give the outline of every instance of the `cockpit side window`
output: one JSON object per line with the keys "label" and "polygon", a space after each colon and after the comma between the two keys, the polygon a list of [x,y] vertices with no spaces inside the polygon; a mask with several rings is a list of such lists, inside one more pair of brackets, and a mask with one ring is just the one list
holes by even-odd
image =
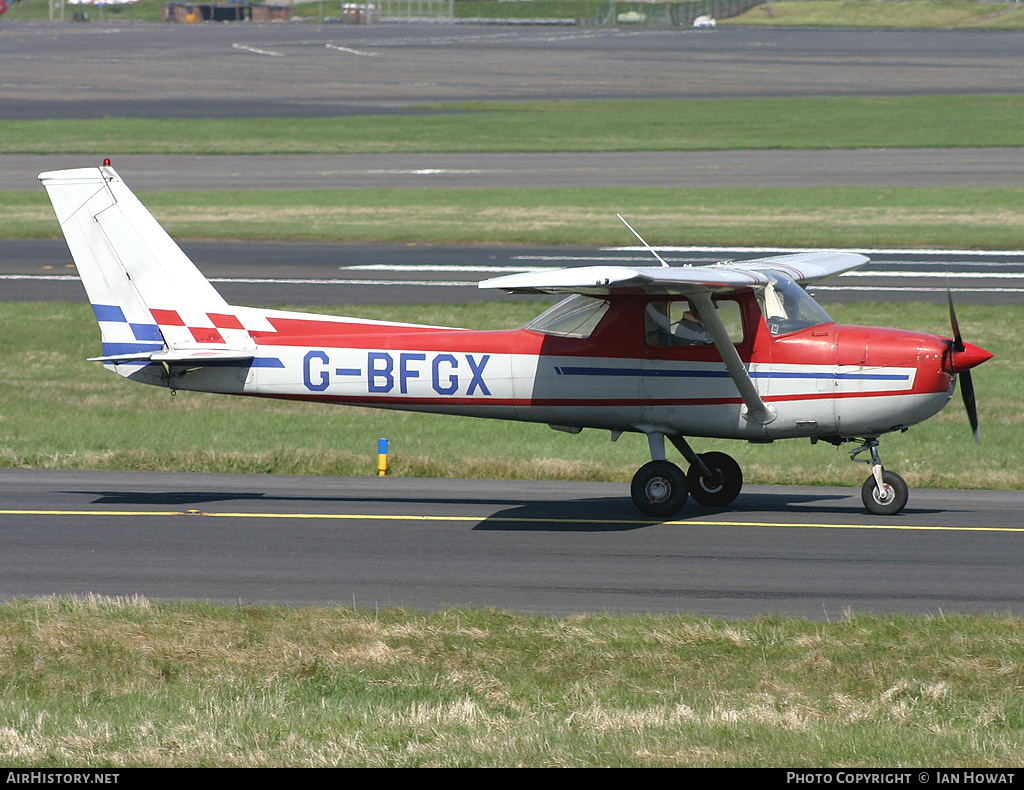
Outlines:
{"label": "cockpit side window", "polygon": [[770,283],[756,292],[757,300],[769,330],[773,336],[783,335],[833,321],[826,312],[792,279],[772,275]]}
{"label": "cockpit side window", "polygon": [[554,336],[585,339],[591,335],[607,311],[610,304],[605,300],[576,294],[558,303],[528,323],[526,329]]}
{"label": "cockpit side window", "polygon": [[[647,344],[653,346],[702,346],[714,344],[712,336],[700,317],[696,309],[688,299],[669,301],[655,301],[647,304],[645,310],[645,323]],[[742,343],[744,337],[741,310],[738,302],[731,300],[714,300],[715,309],[725,325],[734,344]]]}

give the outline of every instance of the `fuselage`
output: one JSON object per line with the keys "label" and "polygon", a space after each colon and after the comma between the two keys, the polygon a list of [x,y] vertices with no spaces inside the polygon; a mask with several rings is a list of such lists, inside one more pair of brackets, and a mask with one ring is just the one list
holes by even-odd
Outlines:
{"label": "fuselage", "polygon": [[179,388],[374,407],[528,421],[570,428],[594,428],[766,441],[779,438],[875,436],[921,422],[941,410],[952,396],[955,378],[948,370],[949,339],[926,334],[825,323],[773,335],[752,295],[729,298],[740,318],[735,346],[759,393],[774,413],[770,421],[751,419],[714,345],[662,345],[650,342],[643,318],[651,300],[639,297],[611,299],[597,325],[583,337],[532,330],[482,331],[371,322],[312,315],[238,309],[237,319],[258,346],[252,363],[161,370],[155,365],[135,369],[130,377]]}

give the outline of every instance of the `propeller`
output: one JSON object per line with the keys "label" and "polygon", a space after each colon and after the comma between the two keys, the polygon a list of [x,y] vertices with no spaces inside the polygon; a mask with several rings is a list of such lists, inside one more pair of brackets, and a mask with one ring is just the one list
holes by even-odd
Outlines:
{"label": "propeller", "polygon": [[951,291],[947,290],[950,318],[953,335],[950,345],[950,372],[959,376],[961,392],[976,443],[980,441],[980,434],[975,395],[970,369],[990,358],[991,354],[978,347],[963,342],[952,299]]}

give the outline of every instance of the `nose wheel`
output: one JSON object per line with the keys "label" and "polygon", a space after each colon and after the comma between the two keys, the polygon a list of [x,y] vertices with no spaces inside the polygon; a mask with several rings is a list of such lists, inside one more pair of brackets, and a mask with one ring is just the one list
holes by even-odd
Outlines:
{"label": "nose wheel", "polygon": [[[872,473],[862,485],[862,501],[868,511],[876,515],[895,515],[902,511],[908,501],[909,491],[907,484],[899,474],[884,469],[879,456],[877,439],[868,439],[862,446],[851,453],[851,459],[855,461],[862,460],[872,466]],[[870,451],[870,459],[856,459],[858,453]]]}
{"label": "nose wheel", "polygon": [[901,476],[893,472],[882,470],[882,483],[879,483],[874,474],[867,479],[862,487],[862,500],[866,508],[872,513],[878,515],[895,515],[903,509],[908,500],[908,488]]}

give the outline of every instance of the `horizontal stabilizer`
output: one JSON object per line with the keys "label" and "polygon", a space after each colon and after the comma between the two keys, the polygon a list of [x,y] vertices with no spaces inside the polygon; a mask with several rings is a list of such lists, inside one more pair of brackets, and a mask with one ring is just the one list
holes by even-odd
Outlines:
{"label": "horizontal stabilizer", "polygon": [[138,362],[199,366],[210,364],[234,363],[252,361],[254,357],[254,352],[217,348],[188,348],[190,349],[166,350],[90,358],[89,361],[114,364]]}

